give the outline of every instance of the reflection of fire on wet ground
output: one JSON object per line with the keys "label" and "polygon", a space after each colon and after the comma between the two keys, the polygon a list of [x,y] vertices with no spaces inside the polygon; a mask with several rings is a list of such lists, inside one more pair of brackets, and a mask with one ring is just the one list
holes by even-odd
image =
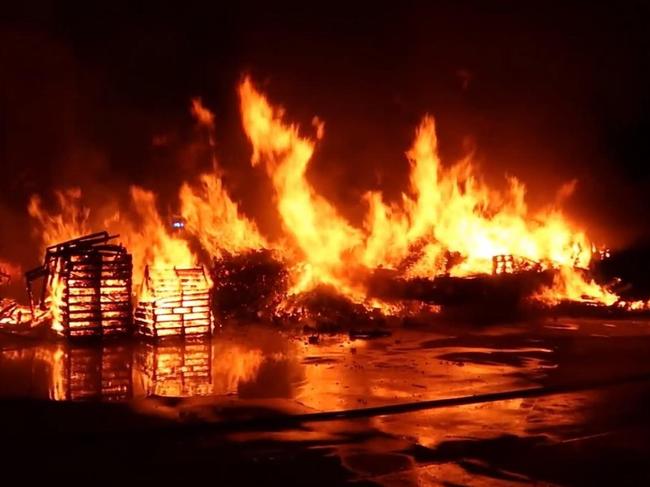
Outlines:
{"label": "reflection of fire on wet ground", "polygon": [[75,400],[84,400],[99,399],[107,401],[123,401],[129,399],[132,394],[132,385],[131,362],[123,359],[128,350],[122,346],[104,346],[100,348],[83,348],[77,347],[69,349],[67,360],[67,390],[66,399]]}
{"label": "reflection of fire on wet ground", "polygon": [[[49,344],[42,346],[0,351],[0,367],[4,370],[18,369],[21,373],[22,380],[11,379],[6,385],[14,389],[12,395],[75,401],[124,401],[132,398],[132,374],[129,348],[122,345],[74,346],[59,344]],[[8,391],[3,391],[2,395],[6,395]]]}
{"label": "reflection of fire on wet ground", "polygon": [[[132,395],[204,396],[198,401],[188,397],[173,401],[145,400],[123,410],[160,417],[163,408],[176,420],[186,417],[228,420],[254,414],[305,413],[374,407],[526,388],[568,380],[574,381],[623,376],[637,370],[650,344],[648,323],[579,321],[575,320],[483,329],[455,327],[455,337],[446,330],[398,330],[391,336],[368,340],[351,339],[346,335],[322,336],[317,343],[264,328],[246,327],[219,335],[192,348],[169,344],[144,344],[106,349],[72,349],[62,344],[3,350],[0,354],[0,395],[79,399],[116,397],[105,378],[123,378],[121,367],[110,376],[114,356],[121,365],[134,358]],[[311,421],[306,418],[282,426],[279,431],[258,431],[254,428],[228,436],[225,449],[260,456],[260,443],[281,453],[274,461],[289,469],[283,462],[291,456],[295,468],[296,452],[315,451],[310,468],[332,468],[331,459],[351,479],[366,480],[385,485],[434,483],[442,478],[467,485],[541,480],[562,485],[575,483],[568,466],[572,461],[587,462],[600,447],[624,470],[625,462],[610,444],[623,441],[637,456],[644,440],[635,424],[650,425],[646,407],[648,392],[637,385],[514,399],[395,414],[370,415],[349,419],[339,413],[335,421]],[[224,453],[190,441],[192,452]],[[204,423],[205,434],[214,435],[214,424]],[[166,458],[173,463],[174,455],[168,452]]]}
{"label": "reflection of fire on wet ground", "polygon": [[137,349],[136,356],[136,362],[142,382],[141,386],[147,395],[179,397],[208,395],[212,393],[212,346],[209,340],[200,340],[165,344],[155,344],[147,343]]}
{"label": "reflection of fire on wet ground", "polygon": [[[293,336],[260,325],[222,332],[211,340],[124,343],[92,347],[72,347],[61,344],[40,345],[32,348],[2,352],[2,357],[24,373],[35,361],[47,367],[52,373],[30,377],[28,382],[47,383],[49,388],[64,390],[56,398],[93,397],[92,390],[108,392],[112,384],[106,377],[121,377],[130,372],[133,359],[134,396],[162,396],[225,395],[249,399],[278,399],[299,404],[307,410],[319,411],[433,398],[505,387],[518,383],[520,374],[542,370],[551,361],[552,351],[541,344],[522,341],[502,332],[503,344],[487,336],[450,339],[428,332],[398,330],[392,335],[368,340],[350,338],[348,334],[321,335],[316,344],[301,335]],[[72,383],[78,391],[72,394],[66,392]]]}

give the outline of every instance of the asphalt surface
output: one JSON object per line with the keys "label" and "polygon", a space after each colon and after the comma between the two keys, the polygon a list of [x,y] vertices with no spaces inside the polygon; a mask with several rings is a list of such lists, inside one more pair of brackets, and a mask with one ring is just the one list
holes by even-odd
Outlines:
{"label": "asphalt surface", "polygon": [[0,427],[3,432],[3,471],[26,480],[59,478],[69,483],[142,481],[169,483],[219,482],[223,485],[480,485],[648,485],[650,452],[650,383],[641,376],[650,373],[650,323],[642,321],[575,320],[566,318],[484,327],[456,325],[393,329],[389,336],[366,340],[352,339],[346,334],[309,337],[259,325],[224,329],[209,342],[150,344],[133,341],[87,345],[4,339],[0,342]]}

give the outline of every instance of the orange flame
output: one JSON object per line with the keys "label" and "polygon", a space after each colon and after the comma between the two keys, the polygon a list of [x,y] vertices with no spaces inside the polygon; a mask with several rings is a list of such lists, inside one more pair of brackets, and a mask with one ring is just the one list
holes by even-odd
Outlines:
{"label": "orange flame", "polygon": [[365,260],[369,265],[396,265],[407,256],[412,246],[424,240],[423,257],[412,266],[409,274],[419,276],[431,276],[436,274],[435,261],[445,249],[458,252],[464,257],[464,261],[453,269],[452,274],[460,276],[475,273],[488,273],[491,269],[493,256],[510,254],[538,261],[550,261],[562,266],[587,265],[591,257],[590,248],[583,233],[573,229],[558,210],[551,208],[537,214],[530,214],[525,201],[525,186],[514,178],[508,178],[508,190],[504,193],[489,189],[476,174],[469,157],[447,169],[442,166],[438,156],[434,120],[426,116],[417,131],[415,142],[407,154],[411,165],[410,180],[411,194],[404,194],[402,207],[386,207],[379,193],[370,193],[367,198],[370,204],[369,218],[366,222],[369,234]]}
{"label": "orange flame", "polygon": [[5,280],[9,281],[20,277],[22,273],[21,266],[5,260],[0,259],[0,285],[5,284]]}
{"label": "orange flame", "polygon": [[[334,206],[318,193],[307,177],[307,170],[318,141],[324,137],[324,124],[314,116],[315,134],[310,137],[301,133],[297,126],[286,121],[283,109],[274,105],[246,77],[239,85],[240,109],[244,131],[252,146],[252,166],[263,165],[273,185],[278,213],[289,242],[288,255],[295,255],[292,293],[307,291],[320,284],[330,285],[355,301],[387,309],[385,304],[367,299],[363,280],[368,270],[380,267],[396,269],[409,277],[434,277],[443,273],[458,276],[492,272],[492,258],[498,255],[510,255],[537,262],[544,269],[557,269],[553,287],[542,290],[536,298],[547,304],[566,299],[612,304],[618,301],[618,297],[587,278],[577,269],[589,266],[595,248],[583,231],[572,224],[558,206],[575,189],[575,180],[563,186],[550,206],[533,212],[526,203],[526,187],[514,177],[508,178],[506,190],[499,191],[490,187],[482,180],[470,155],[450,166],[444,166],[440,160],[434,118],[425,116],[416,131],[414,140],[406,155],[410,165],[409,186],[398,202],[386,202],[381,192],[371,191],[364,196],[367,212],[362,227],[358,228],[343,218]],[[215,154],[215,116],[196,98],[190,106],[199,130],[205,130],[212,153],[213,171],[181,184],[179,192],[180,209],[187,230],[211,257],[271,246],[253,221],[247,218],[230,196],[221,179]],[[133,186],[130,190],[132,209],[102,223],[117,232],[134,256],[134,283],[141,283],[145,267],[188,267],[197,265],[198,261],[187,240],[170,230],[157,210],[155,193]],[[42,248],[91,232],[90,211],[81,205],[81,190],[71,189],[55,192],[60,212],[52,215],[44,211],[38,195],[31,198],[28,211],[39,223]],[[51,280],[50,303],[58,303],[62,292],[61,283]]]}
{"label": "orange flame", "polygon": [[144,189],[133,185],[130,190],[134,215],[138,221],[120,217],[121,226],[120,233],[125,245],[133,255],[133,282],[137,285],[141,284],[144,274],[144,268],[148,265],[155,268],[184,267],[196,266],[197,258],[191,250],[187,241],[170,233],[168,226],[163,221],[156,206],[156,198],[153,192]]}
{"label": "orange flame", "polygon": [[78,188],[72,188],[54,192],[59,206],[59,213],[48,213],[42,206],[41,198],[37,195],[31,196],[28,206],[28,214],[37,220],[40,226],[39,235],[42,253],[50,245],[73,239],[90,233],[89,222],[90,209],[82,206],[81,201],[82,191]]}
{"label": "orange flame", "polygon": [[225,189],[221,180],[214,174],[204,174],[199,177],[198,184],[191,186],[188,182],[182,185],[179,195],[181,202],[181,213],[185,221],[187,230],[198,238],[203,248],[212,256],[219,257],[223,251],[231,253],[237,253],[245,250],[262,248],[267,246],[266,242],[259,232],[255,223],[240,215],[237,204],[232,201]]}
{"label": "orange flame", "polygon": [[65,292],[65,283],[61,278],[61,274],[60,274],[62,262],[60,259],[56,260],[55,268],[50,270],[49,288],[48,309],[50,310],[52,317],[51,327],[54,332],[61,333],[64,331],[63,322],[62,306]]}
{"label": "orange flame", "polygon": [[[610,304],[617,298],[593,282],[587,282],[573,267],[586,267],[591,260],[591,246],[583,232],[574,228],[558,208],[551,207],[532,213],[526,205],[524,185],[515,178],[509,178],[507,191],[501,192],[491,189],[478,176],[469,156],[448,168],[443,167],[438,155],[435,125],[432,117],[426,115],[417,130],[415,140],[407,155],[410,165],[410,191],[402,197],[401,205],[384,203],[381,192],[369,192],[365,197],[369,210],[364,224],[365,233],[346,222],[331,204],[317,194],[306,178],[306,171],[315,147],[315,141],[300,135],[297,127],[283,121],[283,109],[273,107],[246,77],[239,86],[240,104],[244,129],[253,146],[252,165],[264,162],[276,192],[278,209],[285,227],[304,255],[305,263],[294,290],[305,290],[319,283],[333,284],[350,296],[363,296],[359,283],[350,278],[350,271],[358,261],[370,268],[383,267],[399,268],[408,261],[407,274],[411,276],[432,277],[444,271],[456,276],[492,272],[492,257],[499,255],[513,255],[543,263],[545,267],[561,268],[555,286],[546,293],[573,299],[588,299]],[[460,253],[460,261],[449,265],[445,257],[447,251]],[[572,183],[560,189],[558,200],[564,199],[576,183]]]}
{"label": "orange flame", "polygon": [[[132,211],[125,213],[117,212],[100,225],[120,234],[121,239],[133,254],[133,280],[136,285],[142,282],[145,266],[149,264],[153,267],[194,266],[197,260],[184,239],[171,235],[157,209],[155,195],[151,192],[134,186],[129,189],[132,203]],[[40,198],[36,195],[31,198],[28,211],[39,223],[39,234],[43,251],[51,245],[83,236],[95,230],[97,225],[91,223],[91,212],[81,204],[82,192],[78,189],[55,191],[59,205],[59,213],[48,213],[42,207]],[[62,331],[62,319],[59,309],[65,289],[65,283],[59,278],[60,262],[56,261],[55,269],[50,269],[47,304],[52,316],[53,329]]]}
{"label": "orange flame", "polygon": [[[541,290],[539,294],[534,297],[540,302],[551,305],[558,304],[561,300],[581,301],[604,304],[609,306],[619,302],[619,297],[615,294],[598,285],[595,281],[586,279],[571,267],[564,266],[559,269],[559,273],[554,277],[554,281],[552,286]],[[631,309],[640,309],[644,306],[642,301],[630,303],[624,307]]]}
{"label": "orange flame", "polygon": [[[220,257],[223,250],[229,253],[236,253],[246,250],[263,248],[268,246],[265,240],[259,232],[255,223],[240,214],[238,206],[231,198],[217,173],[218,167],[216,156],[213,151],[213,160],[214,172],[200,175],[197,184],[192,185],[185,183],[181,186],[179,197],[181,204],[181,211],[188,231],[198,238],[202,246],[211,256]],[[208,131],[210,147],[214,147],[214,115],[203,105],[199,99],[193,99],[191,111],[200,126]]]}
{"label": "orange flame", "polygon": [[[344,275],[351,262],[345,256],[362,243],[362,233],[342,218],[333,206],[318,194],[306,178],[307,167],[314,150],[315,142],[299,134],[297,127],[284,122],[282,110],[271,106],[265,97],[254,88],[250,80],[246,77],[239,87],[241,115],[244,129],[253,146],[252,161],[253,167],[263,162],[275,188],[278,209],[285,229],[294,240],[304,257],[305,262],[296,278],[294,292],[305,291],[319,283],[331,284],[351,295],[362,296],[361,290],[355,287]],[[318,132],[323,135],[322,125]]]}
{"label": "orange flame", "polygon": [[[41,250],[43,254],[48,246],[80,237],[90,232],[89,221],[90,209],[81,205],[81,198],[82,194],[80,188],[71,188],[66,190],[54,192],[58,203],[59,213],[48,213],[42,206],[42,201],[38,195],[33,195],[30,199],[27,212],[38,221],[40,228],[39,233]],[[52,319],[51,328],[57,332],[63,332],[63,317],[61,313],[61,307],[65,290],[65,283],[61,280],[59,275],[61,263],[58,259],[54,264],[54,268],[50,269],[46,304]]]}

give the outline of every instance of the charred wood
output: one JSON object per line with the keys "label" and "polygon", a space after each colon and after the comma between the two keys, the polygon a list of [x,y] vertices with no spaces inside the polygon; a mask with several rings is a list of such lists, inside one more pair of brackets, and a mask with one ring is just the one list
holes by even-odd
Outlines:
{"label": "charred wood", "polygon": [[235,255],[230,254],[214,260],[212,270],[214,311],[221,319],[234,319],[248,321],[268,321],[272,319],[278,307],[286,295],[289,284],[289,275],[286,264],[271,251],[263,249]]}
{"label": "charred wood", "polygon": [[339,293],[336,289],[326,286],[319,286],[313,290],[290,297],[282,308],[276,315],[276,320],[284,324],[300,324],[320,332],[338,332],[351,329],[364,330],[373,329],[386,325],[386,319],[380,310],[369,308],[360,303],[356,303]]}
{"label": "charred wood", "polygon": [[417,300],[436,305],[447,306],[470,304],[480,302],[500,303],[504,305],[518,303],[530,296],[543,287],[551,285],[553,281],[554,271],[527,271],[516,273],[508,273],[493,275],[486,274],[467,277],[440,276],[433,278],[406,278],[399,276],[395,271],[381,269],[375,272],[369,281],[369,294],[374,297],[390,300]]}

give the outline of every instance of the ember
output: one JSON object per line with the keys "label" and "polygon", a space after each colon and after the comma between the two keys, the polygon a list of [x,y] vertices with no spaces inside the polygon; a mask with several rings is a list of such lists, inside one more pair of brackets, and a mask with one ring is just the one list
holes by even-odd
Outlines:
{"label": "ember", "polygon": [[117,236],[111,236],[106,232],[100,232],[51,246],[47,248],[43,265],[26,273],[31,308],[34,309],[32,290],[32,282],[39,278],[45,278],[39,307],[45,309],[47,301],[52,315],[52,329],[67,337],[89,337],[127,333],[131,327],[131,281],[132,265],[131,256],[122,245],[107,244]]}
{"label": "ember", "polygon": [[203,267],[182,268],[178,267],[166,268],[154,268],[146,267],[141,292],[140,302],[135,310],[135,320],[138,333],[144,336],[156,338],[179,335],[184,336],[191,335],[195,336],[211,334],[214,324],[213,315],[211,310],[210,287],[210,282]]}

